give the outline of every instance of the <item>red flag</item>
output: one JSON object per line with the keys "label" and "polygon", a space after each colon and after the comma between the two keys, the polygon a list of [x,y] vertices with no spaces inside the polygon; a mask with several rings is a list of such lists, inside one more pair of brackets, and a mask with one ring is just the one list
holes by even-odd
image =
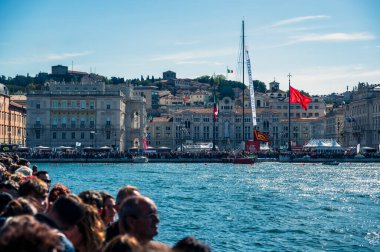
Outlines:
{"label": "red flag", "polygon": [[218,113],[218,109],[216,101],[216,98],[214,94],[214,107],[213,111],[214,121],[216,121]]}
{"label": "red flag", "polygon": [[311,101],[311,98],[307,96],[303,95],[296,89],[290,86],[290,103],[298,103],[302,106],[304,110],[307,110],[308,105]]}
{"label": "red flag", "polygon": [[148,142],[146,138],[144,137],[143,137],[142,141],[144,149],[147,150],[148,148]]}
{"label": "red flag", "polygon": [[269,136],[263,132],[257,131],[259,130],[254,130],[254,140],[256,141],[265,142],[269,142]]}

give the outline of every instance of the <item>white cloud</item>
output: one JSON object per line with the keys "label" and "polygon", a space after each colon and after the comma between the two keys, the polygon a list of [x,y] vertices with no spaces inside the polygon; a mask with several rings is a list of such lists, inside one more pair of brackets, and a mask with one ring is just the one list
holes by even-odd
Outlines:
{"label": "white cloud", "polygon": [[292,43],[322,41],[320,42],[329,41],[333,42],[342,41],[356,41],[371,40],[375,39],[375,36],[369,33],[332,33],[328,34],[309,34],[301,36],[295,37],[295,38]]}
{"label": "white cloud", "polygon": [[49,61],[52,60],[61,60],[69,58],[74,58],[89,55],[94,53],[91,51],[85,51],[83,52],[71,52],[56,54],[49,54],[44,57],[45,59]]}
{"label": "white cloud", "polygon": [[1,61],[0,64],[9,64],[14,65],[29,64],[42,62],[46,62],[59,60],[70,59],[83,56],[89,55],[95,53],[91,51],[85,51],[81,52],[70,52],[62,53],[56,54],[58,53],[52,54],[33,56],[27,56],[19,58],[11,58],[7,60]]}
{"label": "white cloud", "polygon": [[317,15],[313,16],[306,16],[293,18],[279,21],[273,24],[272,27],[282,26],[291,24],[298,23],[309,20],[326,19],[330,18],[330,16],[322,15]]}
{"label": "white cloud", "polygon": [[380,45],[377,45],[379,46],[375,46],[378,48],[380,48]]}

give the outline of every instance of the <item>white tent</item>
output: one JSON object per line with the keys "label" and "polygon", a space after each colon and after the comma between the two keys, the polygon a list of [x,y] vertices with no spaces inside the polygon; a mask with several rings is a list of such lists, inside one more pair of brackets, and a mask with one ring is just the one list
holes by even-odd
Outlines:
{"label": "white tent", "polygon": [[307,144],[303,146],[303,150],[308,149],[312,151],[323,152],[344,152],[344,148],[341,147],[341,145],[339,145],[335,139],[311,139]]}

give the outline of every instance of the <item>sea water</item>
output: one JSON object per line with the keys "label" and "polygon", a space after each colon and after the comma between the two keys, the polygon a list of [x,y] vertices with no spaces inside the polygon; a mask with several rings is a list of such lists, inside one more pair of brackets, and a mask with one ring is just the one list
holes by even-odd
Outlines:
{"label": "sea water", "polygon": [[195,163],[171,164],[167,163],[125,164],[38,164],[39,170],[48,170],[53,184],[60,182],[66,185],[75,193],[90,189],[107,191],[116,197],[118,189],[125,185],[133,185],[138,187],[144,195],[151,197],[157,204],[160,218],[159,235],[154,239],[171,245],[185,236],[191,235],[209,244],[214,251],[380,251],[380,164],[341,163],[337,166],[326,166],[318,164],[259,163],[252,165],[244,165]]}

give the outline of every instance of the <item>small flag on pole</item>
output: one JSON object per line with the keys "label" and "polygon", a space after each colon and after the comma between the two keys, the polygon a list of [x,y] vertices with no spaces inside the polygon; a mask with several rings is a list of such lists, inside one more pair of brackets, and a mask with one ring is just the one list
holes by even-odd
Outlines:
{"label": "small flag on pole", "polygon": [[231,68],[230,70],[227,66],[227,74],[233,74],[234,72]]}

